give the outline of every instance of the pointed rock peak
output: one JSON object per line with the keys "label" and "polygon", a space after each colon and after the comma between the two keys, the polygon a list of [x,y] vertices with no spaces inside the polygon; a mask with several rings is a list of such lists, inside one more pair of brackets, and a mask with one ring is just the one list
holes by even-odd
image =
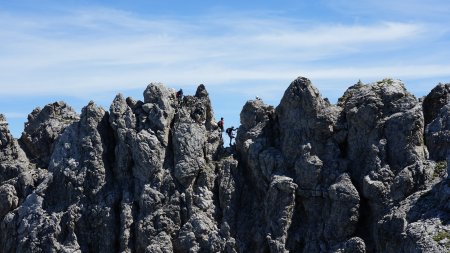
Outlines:
{"label": "pointed rock peak", "polygon": [[57,108],[60,107],[66,107],[67,106],[65,102],[63,101],[57,101],[52,104],[52,105]]}
{"label": "pointed rock peak", "polygon": [[26,153],[28,157],[40,167],[43,168],[47,168],[49,163],[50,157],[53,150],[53,144],[64,130],[64,129],[75,121],[79,120],[79,116],[72,107],[68,106],[64,101],[58,101],[53,103],[48,104],[41,109],[39,108],[34,109],[28,116],[28,122],[26,122],[24,130],[19,140],[20,144]]}
{"label": "pointed rock peak", "polygon": [[113,108],[115,112],[118,112],[123,110],[129,107],[128,98],[126,99],[125,100],[124,96],[120,93],[116,95],[110,107],[110,111],[113,111]]}
{"label": "pointed rock peak", "polygon": [[[28,168],[29,162],[25,154],[21,148],[18,144],[17,140],[12,136],[10,132],[4,115],[0,114],[0,186],[5,181],[15,177]],[[0,214],[3,207],[2,196],[0,191]]]}
{"label": "pointed rock peak", "polygon": [[128,106],[127,102],[123,96],[121,93],[117,94],[112,103],[110,107],[110,111],[112,114],[116,114],[120,115],[122,114],[127,110]]}
{"label": "pointed rock peak", "polygon": [[197,89],[196,92],[195,97],[202,98],[209,97],[209,95],[204,85],[205,84],[200,84]]}
{"label": "pointed rock peak", "polygon": [[450,83],[442,84],[444,83],[439,83],[436,87],[432,89],[430,93],[442,92],[449,93],[450,93]]}
{"label": "pointed rock peak", "polygon": [[97,106],[93,101],[90,101],[86,107],[82,108],[81,119],[98,118],[104,117],[105,111],[102,107]]}
{"label": "pointed rock peak", "polygon": [[169,88],[167,88],[164,84],[160,83],[150,83],[147,87],[143,94],[144,98],[144,103],[152,103],[157,104],[160,108],[164,110],[169,108],[171,104],[171,99],[175,97],[176,90]]}
{"label": "pointed rock peak", "polygon": [[308,101],[313,101],[318,99],[322,100],[319,92],[317,88],[313,86],[310,80],[304,77],[298,77],[297,79],[292,82],[286,91],[283,97],[283,99],[288,98],[286,97],[297,99],[308,99]]}
{"label": "pointed rock peak", "polygon": [[445,84],[439,83],[436,87],[432,89],[430,93],[427,95],[423,101],[423,111],[426,125],[435,119],[438,115],[441,108],[446,105],[450,103],[450,83]]}
{"label": "pointed rock peak", "polygon": [[[130,105],[134,105],[137,103],[133,99],[129,97],[126,100],[120,92],[115,98],[112,103],[110,107],[110,117],[109,119],[112,127],[116,130],[119,128],[130,128],[135,129],[135,116]],[[129,102],[129,100],[133,100],[133,102]]]}
{"label": "pointed rock peak", "polygon": [[400,94],[406,94],[408,93],[405,87],[405,86],[401,80],[389,78],[386,78],[382,80],[370,85],[379,93],[384,94],[387,96],[394,96]]}
{"label": "pointed rock peak", "polygon": [[63,119],[68,120],[75,120],[80,119],[78,115],[72,107],[68,105],[63,101],[58,101],[45,105],[42,109],[39,107],[35,108],[28,116],[28,122],[25,128],[30,127],[33,121],[40,121],[40,123],[47,120],[51,118],[55,118],[61,120]]}
{"label": "pointed rock peak", "polygon": [[5,116],[2,114],[0,114],[0,138],[7,138],[5,137],[10,136],[9,128],[8,127],[8,123]]}
{"label": "pointed rock peak", "polygon": [[2,114],[0,114],[0,125],[4,124],[8,124],[7,123],[5,116]]}
{"label": "pointed rock peak", "polygon": [[142,101],[138,101],[131,97],[127,97],[126,100],[127,105],[132,109],[134,110],[135,108],[141,106],[143,102]]}
{"label": "pointed rock peak", "polygon": [[338,106],[343,107],[348,104],[353,106],[362,100],[371,101],[378,100],[386,104],[395,101],[400,101],[402,98],[409,101],[416,100],[414,96],[406,90],[405,86],[401,80],[394,79],[388,78],[372,83],[363,85],[361,81],[347,89],[342,97],[338,99]]}
{"label": "pointed rock peak", "polygon": [[118,93],[115,97],[113,101],[113,102],[116,101],[125,101],[125,99],[122,93]]}
{"label": "pointed rock peak", "polygon": [[288,90],[291,89],[299,94],[308,94],[316,96],[320,95],[319,94],[318,90],[314,87],[309,79],[305,77],[298,77],[297,79],[292,82],[288,89]]}
{"label": "pointed rock peak", "polygon": [[298,76],[292,83],[301,84],[307,85],[311,85],[311,83],[310,79],[307,78],[302,76]]}
{"label": "pointed rock peak", "polygon": [[145,103],[152,103],[158,101],[158,98],[161,97],[165,88],[164,84],[160,83],[150,83],[144,91],[143,94]]}
{"label": "pointed rock peak", "polygon": [[299,77],[293,81],[285,92],[282,99],[280,105],[277,107],[279,111],[283,108],[303,108],[300,110],[307,111],[312,111],[322,110],[330,105],[329,103],[322,98],[320,93],[317,88],[313,86],[310,80],[304,77]]}
{"label": "pointed rock peak", "polygon": [[248,129],[258,124],[259,122],[263,122],[268,121],[271,116],[274,112],[274,108],[272,106],[264,104],[261,100],[250,100],[248,101],[247,101],[242,110],[240,115],[240,119],[242,126]]}
{"label": "pointed rock peak", "polygon": [[362,88],[368,86],[363,83],[360,79],[357,83],[349,87],[344,93],[338,100],[337,105],[341,107],[344,107],[347,102],[354,94],[357,90],[362,89]]}
{"label": "pointed rock peak", "polygon": [[93,100],[92,100],[91,101],[90,100],[88,104],[85,108],[91,109],[96,108],[97,108],[97,106]]}

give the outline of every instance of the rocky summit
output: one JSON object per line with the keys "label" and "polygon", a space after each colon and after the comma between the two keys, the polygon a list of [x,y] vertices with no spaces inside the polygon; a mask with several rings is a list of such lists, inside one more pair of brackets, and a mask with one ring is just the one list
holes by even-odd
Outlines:
{"label": "rocky summit", "polygon": [[225,148],[206,89],[200,84],[195,95],[183,97],[179,102],[175,90],[158,83],[149,84],[143,93],[143,101],[116,95],[108,111],[90,102],[79,114],[63,102],[56,102],[31,112],[21,137],[16,139],[10,134],[5,116],[0,115],[0,252],[19,252],[23,253],[48,252],[115,252],[126,253],[215,252],[238,253],[324,252],[343,253],[385,252],[389,253],[450,252],[450,84],[440,84],[420,101],[407,91],[400,81],[389,79],[370,84],[357,83],[348,89],[335,105],[324,99],[307,78],[300,77],[291,83],[277,107],[265,104],[260,99],[248,101],[242,109],[235,145]]}

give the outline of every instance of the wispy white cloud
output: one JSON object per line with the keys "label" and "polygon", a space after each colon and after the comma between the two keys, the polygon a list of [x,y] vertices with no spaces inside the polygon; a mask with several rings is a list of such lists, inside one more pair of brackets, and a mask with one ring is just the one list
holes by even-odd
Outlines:
{"label": "wispy white cloud", "polygon": [[[284,61],[295,60],[304,62],[326,58],[331,55],[338,55],[357,51],[374,43],[386,43],[393,42],[403,39],[414,38],[423,34],[424,30],[421,25],[400,23],[384,23],[368,26],[322,25],[310,27],[293,27],[289,22],[284,29],[271,29],[270,22],[266,20],[266,27],[250,31],[246,29],[241,30],[239,26],[234,27],[231,35],[227,33],[212,34],[199,32],[195,25],[187,26],[172,21],[168,23],[154,21],[147,32],[132,33],[126,36],[120,34],[122,30],[108,32],[106,26],[100,36],[93,31],[89,33],[89,37],[77,38],[76,34],[70,37],[52,38],[43,37],[38,33],[26,31],[26,34],[18,32],[16,36],[16,40],[10,43],[8,50],[16,52],[0,62],[1,68],[37,68],[58,66],[62,64],[72,64],[105,65],[155,64],[160,65],[190,63],[203,60],[234,64],[241,62],[249,64],[257,60],[271,60]],[[102,22],[92,21],[94,26],[99,30]],[[124,21],[123,26],[128,27],[137,22],[133,20],[128,24]],[[10,34],[1,36],[1,38],[10,39],[15,36]],[[280,25],[275,21],[275,28]],[[251,22],[246,19],[242,23]],[[117,21],[111,16],[111,20]]]}
{"label": "wispy white cloud", "polygon": [[3,94],[15,95],[24,94],[56,94],[84,96],[105,91],[141,88],[150,81],[161,81],[167,83],[176,83],[181,86],[202,82],[219,85],[229,82],[252,82],[264,80],[278,81],[283,84],[299,75],[320,79],[371,78],[379,75],[401,77],[447,76],[450,72],[450,65],[437,63],[433,65],[427,63],[391,66],[384,60],[372,58],[361,64],[353,64],[340,66],[332,63],[342,58],[349,58],[363,52],[369,57],[380,52],[388,54],[399,47],[408,47],[407,41],[419,42],[431,38],[428,24],[417,23],[380,21],[364,25],[308,22],[270,16],[238,16],[230,20],[219,15],[194,18],[182,18],[140,17],[127,12],[103,8],[92,10],[68,10],[57,16],[20,16],[0,12],[0,46],[0,87]]}
{"label": "wispy white cloud", "polygon": [[299,30],[292,31],[288,30],[282,31],[275,31],[271,33],[261,35],[256,38],[263,43],[272,45],[277,44],[291,47],[308,48],[321,48],[332,47],[335,49],[341,46],[350,46],[354,45],[359,46],[363,43],[367,43],[371,44],[381,42],[397,41],[403,39],[420,35],[423,31],[421,25],[416,24],[383,22],[372,26],[352,25],[322,25],[304,30]]}
{"label": "wispy white cloud", "polygon": [[[220,18],[207,17],[189,21],[173,19],[140,18],[126,12],[104,9],[87,11],[75,11],[67,13],[63,16],[48,18],[44,16],[27,17],[7,15],[1,25],[2,31],[15,31],[0,33],[0,39],[7,42],[0,50],[4,56],[0,61],[0,71],[3,77],[0,82],[3,92],[11,94],[27,92],[59,92],[79,90],[83,91],[109,89],[132,81],[139,85],[152,78],[169,82],[183,83],[201,79],[214,83],[239,80],[278,79],[283,76],[290,76],[305,67],[310,62],[355,53],[367,49],[367,45],[380,45],[387,48],[397,42],[418,38],[425,33],[424,24],[381,22],[370,25],[316,24],[300,24],[288,19],[270,19],[248,17],[243,20],[228,21]],[[332,72],[337,78],[344,73],[337,71],[323,71],[319,70],[310,70],[313,75],[324,74],[331,77]],[[280,70],[277,66],[290,65]],[[28,77],[26,82],[24,76]]]}
{"label": "wispy white cloud", "polygon": [[[302,5],[302,13],[297,13],[293,10],[258,10],[246,13],[220,9],[200,15],[154,16],[148,13],[138,14],[110,8],[59,8],[57,12],[26,13],[16,10],[0,9],[0,112],[5,112],[15,134],[19,136],[25,119],[33,107],[64,98],[78,110],[91,99],[107,107],[117,91],[139,98],[148,82],[157,81],[194,91],[196,84],[205,83],[214,100],[216,114],[225,116],[228,123],[238,124],[238,113],[246,99],[259,95],[271,105],[277,105],[284,91],[291,81],[299,75],[309,77],[324,95],[334,101],[341,96],[346,88],[360,79],[367,83],[387,77],[403,79],[410,90],[425,94],[439,81],[448,82],[450,77],[448,41],[450,18],[447,14],[450,5],[444,1],[434,0],[427,2],[418,0],[378,1],[361,0],[357,4],[342,0],[324,1],[320,0],[316,2],[322,9],[332,6],[332,11],[308,14],[308,4]],[[323,17],[340,12],[340,17]]]}

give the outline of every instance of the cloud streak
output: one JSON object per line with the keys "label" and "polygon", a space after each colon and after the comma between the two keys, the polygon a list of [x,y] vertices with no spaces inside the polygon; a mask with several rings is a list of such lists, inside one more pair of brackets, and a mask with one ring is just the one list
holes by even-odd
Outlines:
{"label": "cloud streak", "polygon": [[129,13],[111,9],[65,11],[59,16],[24,16],[1,13],[0,40],[5,42],[0,47],[0,76],[0,86],[3,94],[14,95],[25,94],[75,94],[88,96],[94,92],[123,88],[133,89],[151,81],[159,81],[184,85],[201,82],[220,85],[229,82],[250,82],[269,79],[284,81],[301,74],[320,79],[372,77],[381,73],[394,76],[420,77],[433,75],[444,76],[450,73],[448,64],[415,64],[387,67],[384,61],[375,58],[368,64],[344,66],[333,66],[333,61],[357,56],[362,53],[371,57],[381,52],[386,53],[394,51],[400,46],[406,47],[405,41],[419,41],[429,38],[429,30],[426,24],[382,21],[371,24],[327,24],[261,16],[239,17],[229,20],[219,16],[208,16],[187,19],[183,18],[140,17]]}

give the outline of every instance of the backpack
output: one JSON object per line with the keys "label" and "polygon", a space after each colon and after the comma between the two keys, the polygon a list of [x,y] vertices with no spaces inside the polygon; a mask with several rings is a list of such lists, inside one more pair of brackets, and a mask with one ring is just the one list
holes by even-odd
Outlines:
{"label": "backpack", "polygon": [[226,131],[227,134],[231,134],[232,133],[232,129],[231,128],[227,128]]}
{"label": "backpack", "polygon": [[220,121],[219,120],[218,125],[220,128],[223,128],[223,123],[224,122]]}

